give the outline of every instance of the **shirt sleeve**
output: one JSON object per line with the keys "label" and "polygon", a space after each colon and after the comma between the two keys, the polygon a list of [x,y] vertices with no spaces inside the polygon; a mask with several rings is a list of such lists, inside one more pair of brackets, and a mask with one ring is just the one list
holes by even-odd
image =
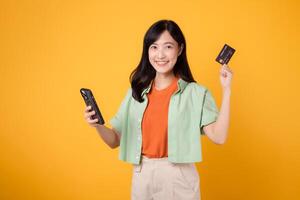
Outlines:
{"label": "shirt sleeve", "polygon": [[202,106],[202,111],[200,123],[200,130],[201,134],[205,134],[203,127],[216,121],[219,113],[219,111],[217,107],[214,99],[212,95],[209,90],[206,89]]}
{"label": "shirt sleeve", "polygon": [[122,133],[122,129],[124,121],[126,114],[129,101],[132,94],[131,89],[132,88],[129,88],[125,97],[122,101],[116,114],[111,118],[110,123],[114,129],[120,133],[120,134]]}

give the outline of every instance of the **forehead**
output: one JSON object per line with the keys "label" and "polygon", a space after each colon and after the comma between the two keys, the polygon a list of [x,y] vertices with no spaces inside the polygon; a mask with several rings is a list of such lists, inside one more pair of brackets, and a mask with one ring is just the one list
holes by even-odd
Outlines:
{"label": "forehead", "polygon": [[161,44],[168,43],[177,44],[177,43],[174,39],[170,34],[168,31],[164,31],[154,43],[157,44]]}

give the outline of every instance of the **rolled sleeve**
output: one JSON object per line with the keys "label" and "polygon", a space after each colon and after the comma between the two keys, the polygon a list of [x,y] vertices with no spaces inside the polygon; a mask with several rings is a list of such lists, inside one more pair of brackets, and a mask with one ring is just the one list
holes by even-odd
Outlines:
{"label": "rolled sleeve", "polygon": [[117,132],[121,134],[122,133],[123,123],[125,118],[127,109],[128,105],[132,92],[131,93],[131,88],[129,88],[125,97],[122,101],[116,114],[109,121],[111,125]]}
{"label": "rolled sleeve", "polygon": [[116,116],[119,114],[116,114],[110,121],[110,123],[112,126],[117,132],[117,133],[121,134],[122,127],[121,120],[119,117],[120,116]]}
{"label": "rolled sleeve", "polygon": [[205,134],[203,127],[216,121],[219,114],[219,111],[217,107],[214,99],[209,90],[206,90],[205,93],[203,102],[202,107],[202,111],[200,123],[200,130],[201,134]]}

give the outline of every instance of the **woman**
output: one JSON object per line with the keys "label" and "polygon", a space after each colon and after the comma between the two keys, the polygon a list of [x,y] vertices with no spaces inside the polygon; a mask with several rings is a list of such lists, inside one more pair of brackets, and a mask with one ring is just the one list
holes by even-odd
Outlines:
{"label": "woman", "polygon": [[227,65],[223,65],[220,71],[220,80],[223,91],[223,97],[220,111],[218,111],[213,97],[207,88],[195,82],[189,67],[186,54],[186,44],[184,36],[178,25],[170,20],[160,20],[152,25],[145,34],[142,57],[138,66],[130,75],[131,89],[130,87],[117,113],[110,121],[112,129],[102,125],[96,124],[97,119],[91,120],[91,116],[95,114],[88,106],[85,111],[85,118],[90,125],[95,127],[106,144],[113,148],[120,146],[119,159],[133,164],[133,169],[131,198],[135,200],[159,199],[163,200],[184,199],[200,199],[200,189],[198,172],[194,163],[202,161],[200,133],[206,136],[216,144],[222,144],[226,141],[229,122],[229,114],[232,72]]}

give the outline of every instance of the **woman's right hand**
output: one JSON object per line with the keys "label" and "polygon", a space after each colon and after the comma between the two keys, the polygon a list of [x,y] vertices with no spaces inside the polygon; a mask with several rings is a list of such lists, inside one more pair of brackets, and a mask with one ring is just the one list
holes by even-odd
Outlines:
{"label": "woman's right hand", "polygon": [[97,118],[95,119],[91,119],[91,116],[94,115],[95,115],[95,111],[90,109],[92,109],[92,107],[91,106],[87,106],[85,109],[84,113],[84,117],[88,124],[92,127],[96,127],[100,124],[95,123],[99,121],[98,120]]}

